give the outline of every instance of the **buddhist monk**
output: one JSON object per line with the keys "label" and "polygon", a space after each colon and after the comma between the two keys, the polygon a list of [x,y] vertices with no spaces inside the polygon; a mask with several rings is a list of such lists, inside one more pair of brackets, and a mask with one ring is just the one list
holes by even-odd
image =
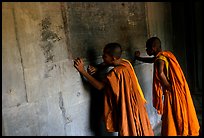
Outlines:
{"label": "buddhist monk", "polygon": [[104,47],[103,54],[102,58],[103,58],[105,64],[109,66],[114,66],[107,74],[104,80],[100,81],[96,79],[92,76],[84,69],[84,65],[83,60],[79,58],[75,59],[74,63],[74,67],[98,90],[104,90],[105,94],[104,95],[104,118],[106,130],[109,132],[118,132],[118,136],[153,136],[153,132],[148,116],[145,105],[146,101],[133,68],[131,64],[128,60],[121,58],[122,50],[120,44],[116,43],[109,43]]}
{"label": "buddhist monk", "polygon": [[[146,41],[146,51],[148,55],[154,57],[140,57],[140,52],[138,51],[135,52],[135,59],[141,61],[148,63],[154,63],[153,82],[153,107],[157,110],[158,114],[162,115],[162,123],[161,136],[195,136],[199,135],[199,130],[200,128],[196,113],[190,92],[187,82],[180,66],[175,56],[169,51],[162,51],[160,38],[156,37],[152,37]],[[161,98],[164,97],[164,100]]]}

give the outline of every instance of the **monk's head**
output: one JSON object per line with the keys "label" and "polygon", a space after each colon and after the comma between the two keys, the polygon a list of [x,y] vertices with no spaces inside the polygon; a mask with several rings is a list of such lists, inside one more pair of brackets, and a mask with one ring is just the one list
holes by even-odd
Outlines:
{"label": "monk's head", "polygon": [[106,45],[105,46],[103,50],[103,56],[102,56],[105,63],[107,64],[111,64],[116,60],[120,59],[122,53],[122,49],[120,44],[116,43],[109,43]]}
{"label": "monk's head", "polygon": [[146,42],[146,51],[149,56],[155,55],[154,56],[160,51],[161,51],[161,42],[159,38],[157,37],[153,37],[149,38]]}

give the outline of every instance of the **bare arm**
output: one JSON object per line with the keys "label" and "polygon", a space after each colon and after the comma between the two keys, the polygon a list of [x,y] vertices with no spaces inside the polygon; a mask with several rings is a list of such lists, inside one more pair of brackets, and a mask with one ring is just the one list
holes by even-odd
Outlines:
{"label": "bare arm", "polygon": [[140,57],[140,52],[139,51],[135,51],[135,59],[133,60],[137,60],[147,63],[153,63],[155,59],[154,57]]}
{"label": "bare arm", "polygon": [[96,88],[96,89],[101,90],[104,88],[105,84],[104,83],[97,80],[92,76],[84,70],[84,64],[82,59],[77,58],[74,62],[74,67],[87,79],[90,83],[91,84]]}
{"label": "bare arm", "polygon": [[161,81],[161,84],[164,89],[171,91],[171,85],[169,81],[168,81],[166,76],[164,72],[165,62],[162,60],[158,59],[155,64],[156,64],[156,66],[158,69],[158,75]]}

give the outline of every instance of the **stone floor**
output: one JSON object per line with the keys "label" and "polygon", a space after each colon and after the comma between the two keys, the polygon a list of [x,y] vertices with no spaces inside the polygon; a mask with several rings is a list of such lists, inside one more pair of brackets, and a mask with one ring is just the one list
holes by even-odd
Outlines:
{"label": "stone floor", "polygon": [[[192,94],[192,98],[193,98],[194,105],[196,109],[197,116],[200,124],[200,135],[198,136],[202,136],[202,93],[198,93],[196,94]],[[161,130],[161,123],[154,128],[154,132],[155,136],[161,136],[161,132],[160,134]]]}

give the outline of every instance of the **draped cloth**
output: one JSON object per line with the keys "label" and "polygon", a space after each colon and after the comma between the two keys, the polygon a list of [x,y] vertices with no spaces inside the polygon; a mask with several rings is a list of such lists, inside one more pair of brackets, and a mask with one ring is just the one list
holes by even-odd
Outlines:
{"label": "draped cloth", "polygon": [[121,136],[150,136],[154,135],[153,132],[148,116],[145,105],[146,103],[143,93],[137,79],[136,75],[132,66],[130,62],[124,59],[123,58],[121,64],[113,68],[107,75],[107,81],[108,83],[105,90],[104,103],[104,119],[106,128],[108,132],[119,132],[120,137]]}
{"label": "draped cloth", "polygon": [[[193,102],[188,85],[181,68],[177,60],[173,54],[171,52],[167,51],[162,51],[164,52],[159,52],[156,56],[156,60],[159,59],[163,60],[167,66],[166,62],[168,62],[168,68],[166,65],[168,72],[168,79],[172,86],[172,91],[170,91],[162,90],[161,84],[158,75],[158,71],[155,64],[154,65],[153,86],[153,105],[157,111],[158,113],[162,115],[162,130],[161,134],[164,136],[175,136],[179,135],[184,136],[195,136],[199,135],[199,130],[200,128],[196,113]],[[164,95],[164,101],[162,101],[162,95]],[[162,56],[166,57],[164,58],[158,58]]]}

